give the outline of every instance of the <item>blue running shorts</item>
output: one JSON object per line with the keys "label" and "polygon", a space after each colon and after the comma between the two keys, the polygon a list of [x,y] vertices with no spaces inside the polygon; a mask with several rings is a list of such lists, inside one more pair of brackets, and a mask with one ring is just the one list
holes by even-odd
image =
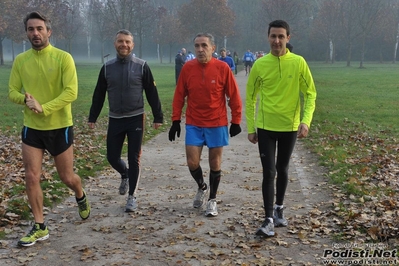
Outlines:
{"label": "blue running shorts", "polygon": [[190,125],[186,125],[186,131],[185,144],[192,146],[201,146],[205,145],[209,148],[221,147],[229,145],[228,128],[227,126],[215,127],[199,127]]}

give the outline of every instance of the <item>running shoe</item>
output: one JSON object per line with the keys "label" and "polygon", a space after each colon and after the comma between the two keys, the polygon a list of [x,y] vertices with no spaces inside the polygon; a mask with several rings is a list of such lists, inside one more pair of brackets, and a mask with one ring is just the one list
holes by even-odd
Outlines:
{"label": "running shoe", "polygon": [[39,224],[34,224],[31,230],[26,236],[22,238],[18,241],[18,245],[21,246],[26,247],[34,245],[36,242],[37,241],[43,241],[49,238],[49,232],[47,226],[43,230],[41,229]]}
{"label": "running shoe", "polygon": [[274,236],[274,226],[273,222],[271,222],[269,218],[266,218],[261,227],[256,231],[256,235],[261,236],[269,237]]}
{"label": "running shoe", "polygon": [[78,203],[79,213],[80,217],[84,220],[88,218],[90,215],[91,208],[89,203],[88,198],[85,191],[83,189],[84,196],[85,197],[81,200],[76,203]]}
{"label": "running shoe", "polygon": [[204,190],[198,188],[197,193],[194,199],[193,206],[195,208],[199,208],[203,206],[204,204],[206,195],[208,191],[208,185],[207,188]]}
{"label": "running shoe", "polygon": [[286,227],[288,224],[287,220],[284,218],[283,209],[285,208],[276,207],[278,208],[274,208],[274,217],[273,215],[274,222],[274,226],[277,227]]}
{"label": "running shoe", "polygon": [[136,198],[132,195],[129,195],[127,201],[126,207],[125,208],[125,212],[134,212],[137,208],[138,206]]}
{"label": "running shoe", "polygon": [[205,216],[210,217],[214,217],[218,215],[217,204],[216,199],[210,199],[207,204],[206,213],[205,211]]}

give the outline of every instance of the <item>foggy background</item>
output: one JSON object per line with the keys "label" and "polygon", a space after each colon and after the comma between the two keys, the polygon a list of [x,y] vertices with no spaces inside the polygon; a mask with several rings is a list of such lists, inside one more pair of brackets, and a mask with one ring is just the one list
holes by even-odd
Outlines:
{"label": "foggy background", "polygon": [[12,61],[18,53],[30,48],[30,44],[27,40],[23,24],[23,18],[29,11],[40,11],[52,20],[53,31],[51,41],[53,45],[71,53],[77,61],[98,62],[103,64],[105,55],[110,54],[110,58],[115,57],[113,41],[116,32],[122,28],[130,30],[134,36],[135,47],[133,52],[139,57],[148,60],[157,60],[162,63],[174,63],[174,58],[178,50],[182,48],[193,51],[192,38],[199,32],[209,32],[215,36],[217,43],[217,53],[221,47],[225,47],[232,52],[236,51],[241,58],[245,50],[269,52],[269,45],[267,39],[268,23],[276,19],[286,20],[291,26],[291,43],[294,47],[294,52],[303,56],[308,60],[329,62],[344,61],[349,67],[353,60],[362,67],[364,62],[371,61],[395,63],[398,43],[399,17],[399,0],[68,0],[0,0],[0,64],[4,65],[4,61]]}

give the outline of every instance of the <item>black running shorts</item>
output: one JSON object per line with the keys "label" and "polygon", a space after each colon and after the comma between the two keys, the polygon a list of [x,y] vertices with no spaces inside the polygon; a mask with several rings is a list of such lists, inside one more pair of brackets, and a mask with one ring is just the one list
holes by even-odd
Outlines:
{"label": "black running shorts", "polygon": [[38,130],[30,128],[24,126],[21,133],[22,141],[24,144],[40,149],[44,149],[48,151],[52,156],[56,156],[62,153],[68,149],[73,143],[73,126],[59,129],[51,130]]}

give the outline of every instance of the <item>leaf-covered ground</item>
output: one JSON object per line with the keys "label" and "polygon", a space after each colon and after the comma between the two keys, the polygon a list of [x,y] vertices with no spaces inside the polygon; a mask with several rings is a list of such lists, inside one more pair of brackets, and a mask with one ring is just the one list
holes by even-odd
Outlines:
{"label": "leaf-covered ground", "polygon": [[[20,139],[18,134],[0,134],[0,235],[6,235],[0,242],[0,261],[10,265],[234,265],[321,265],[324,250],[332,247],[336,250],[350,246],[360,248],[366,243],[374,243],[384,249],[391,249],[398,245],[398,232],[399,146],[396,141],[387,141],[351,130],[347,128],[339,128],[340,133],[317,139],[318,156],[325,151],[335,151],[328,160],[337,165],[343,158],[349,168],[327,169],[319,166],[316,155],[305,149],[302,143],[298,142],[292,161],[285,205],[289,227],[276,229],[276,237],[268,239],[254,238],[254,233],[263,221],[261,193],[261,168],[256,145],[249,144],[245,132],[232,139],[229,147],[225,149],[223,159],[223,175],[218,197],[219,215],[216,219],[205,218],[202,212],[193,210],[191,205],[195,192],[194,182],[189,175],[185,161],[183,139],[171,145],[164,132],[143,146],[142,173],[138,194],[139,211],[129,214],[124,213],[125,196],[118,195],[119,177],[109,168],[85,178],[85,186],[92,203],[92,216],[86,221],[79,220],[73,195],[65,189],[66,199],[44,210],[50,231],[50,239],[26,249],[16,248],[16,242],[30,227],[29,222],[10,210],[10,203],[19,200],[26,202],[23,177],[24,173],[21,157]],[[104,159],[105,131],[87,132],[78,126],[76,130],[75,151],[77,170],[89,170],[103,163]],[[58,201],[57,194],[49,193],[59,186],[51,159],[46,156],[42,179],[50,184],[44,191],[48,198]],[[347,178],[340,183],[334,184],[328,182],[344,170]],[[205,147],[202,164],[207,176],[207,151]],[[337,246],[332,243],[344,243]]]}
{"label": "leaf-covered ground", "polygon": [[[2,228],[7,234],[6,239],[1,241],[0,258],[10,265],[40,265],[44,263],[62,265],[126,265],[131,263],[139,265],[321,265],[324,250],[333,247],[338,248],[333,243],[356,243],[359,247],[364,243],[374,242],[383,244],[384,250],[396,244],[397,222],[397,200],[387,195],[364,195],[363,199],[344,194],[336,185],[329,184],[327,175],[332,174],[318,165],[315,156],[298,143],[293,159],[286,199],[286,215],[290,225],[286,228],[276,228],[276,237],[268,239],[255,237],[254,233],[263,221],[261,193],[261,168],[256,146],[247,143],[246,136],[239,135],[224,152],[223,175],[218,197],[219,216],[213,219],[205,218],[202,211],[193,210],[191,203],[195,193],[194,181],[188,175],[182,139],[173,144],[167,141],[166,133],[162,133],[144,146],[142,161],[143,169],[138,193],[139,207],[138,211],[130,214],[124,213],[125,196],[118,195],[119,177],[109,168],[86,180],[86,187],[92,203],[92,215],[87,221],[81,221],[72,195],[52,209],[46,209],[46,217],[50,231],[50,239],[25,249],[16,248],[16,242],[28,229],[26,221],[20,221],[17,216],[9,213],[2,216]],[[396,186],[395,169],[392,165],[380,168],[381,173],[360,182],[373,186]],[[10,138],[4,144],[14,156],[6,156],[2,165],[8,165],[8,172],[21,173],[18,145]],[[22,177],[12,178],[13,174],[6,174],[1,180],[9,185]],[[202,165],[207,176],[207,154],[205,149]],[[2,206],[6,207],[7,198],[3,197]]]}

